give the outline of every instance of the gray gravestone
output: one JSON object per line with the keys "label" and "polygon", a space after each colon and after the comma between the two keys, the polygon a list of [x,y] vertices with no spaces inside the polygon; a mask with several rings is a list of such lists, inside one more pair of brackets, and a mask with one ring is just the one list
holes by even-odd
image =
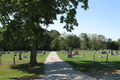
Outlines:
{"label": "gray gravestone", "polygon": [[111,48],[110,51],[110,55],[113,55],[113,52]]}
{"label": "gray gravestone", "polygon": [[118,51],[115,51],[115,55],[119,55]]}
{"label": "gray gravestone", "polygon": [[64,52],[62,49],[61,53],[63,54]]}
{"label": "gray gravestone", "polygon": [[86,49],[89,51],[89,48]]}
{"label": "gray gravestone", "polygon": [[19,52],[15,51],[14,50],[14,54],[13,52],[14,56],[17,56],[15,55]]}
{"label": "gray gravestone", "polygon": [[38,53],[42,53],[42,51],[40,50],[38,51],[36,52]]}
{"label": "gray gravestone", "polygon": [[19,60],[22,60],[21,55],[21,53],[19,53]]}
{"label": "gray gravestone", "polygon": [[101,54],[103,54],[108,53],[106,51],[102,51]]}
{"label": "gray gravestone", "polygon": [[10,51],[8,49],[7,53],[10,54]]}
{"label": "gray gravestone", "polygon": [[20,50],[19,53],[19,60],[22,60],[21,56],[22,52],[22,50]]}
{"label": "gray gravestone", "polygon": [[25,51],[22,51],[22,53],[25,53]]}
{"label": "gray gravestone", "polygon": [[101,47],[101,54],[103,54],[103,49]]}
{"label": "gray gravestone", "polygon": [[101,52],[97,52],[97,54],[99,53]]}
{"label": "gray gravestone", "polygon": [[27,56],[23,56],[23,58],[27,58]]}
{"label": "gray gravestone", "polygon": [[78,51],[75,51],[75,54],[78,55],[79,55]]}
{"label": "gray gravestone", "polygon": [[18,52],[19,51],[15,51],[13,52],[17,54]]}
{"label": "gray gravestone", "polygon": [[45,55],[45,53],[47,52],[43,51],[43,55]]}
{"label": "gray gravestone", "polygon": [[67,58],[72,58],[72,55],[71,48],[70,46],[69,53],[67,54]]}

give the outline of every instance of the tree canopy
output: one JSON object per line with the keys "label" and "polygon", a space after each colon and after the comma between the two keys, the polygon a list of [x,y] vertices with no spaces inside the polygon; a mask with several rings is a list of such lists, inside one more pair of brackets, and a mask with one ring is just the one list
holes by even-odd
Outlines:
{"label": "tree canopy", "polygon": [[2,36],[5,42],[6,41],[12,43],[17,43],[17,45],[21,45],[18,43],[23,42],[25,42],[32,46],[31,49],[31,57],[30,62],[31,64],[35,64],[37,63],[36,58],[36,45],[43,41],[44,43],[45,31],[41,26],[42,25],[48,26],[50,24],[54,24],[54,20],[57,20],[57,15],[61,14],[60,21],[60,23],[65,23],[64,29],[65,27],[67,31],[70,31],[74,29],[73,26],[78,26],[78,24],[75,16],[76,14],[76,10],[79,3],[79,2],[83,3],[81,6],[81,8],[83,8],[86,10],[88,7],[88,0],[1,0],[0,3],[0,21],[3,26],[3,32],[2,30],[3,36]]}
{"label": "tree canopy", "polygon": [[[14,24],[16,24],[15,22],[19,23],[20,24],[21,22],[25,22],[27,25],[23,27],[30,26],[35,26],[30,24],[32,24],[36,22],[37,23],[43,24],[47,26],[54,23],[53,20],[57,20],[57,15],[62,14],[60,18],[60,22],[67,24],[63,27],[68,31],[70,31],[74,29],[73,26],[78,26],[78,24],[75,16],[76,14],[76,10],[79,3],[80,2],[84,4],[80,6],[82,7],[80,8],[84,8],[86,10],[88,7],[88,0],[2,0],[0,3],[0,21],[2,24],[3,25],[8,25],[12,22],[15,21]],[[10,17],[11,15],[13,18],[12,20]]]}

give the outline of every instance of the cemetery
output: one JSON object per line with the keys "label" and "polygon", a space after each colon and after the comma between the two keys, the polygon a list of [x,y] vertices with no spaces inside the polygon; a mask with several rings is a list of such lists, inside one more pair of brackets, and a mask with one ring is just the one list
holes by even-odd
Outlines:
{"label": "cemetery", "polygon": [[[88,72],[103,70],[117,69],[120,69],[120,68],[119,68],[120,64],[118,64],[120,60],[120,54],[119,56],[120,51],[113,50],[109,49],[111,50],[108,50],[101,52],[101,49],[100,51],[96,51],[92,50],[93,51],[84,50],[80,50],[78,51],[79,55],[72,55],[72,58],[66,58],[67,54],[68,55],[67,53],[63,53],[62,55],[62,53],[58,51],[57,53],[62,60],[63,60],[72,66],[75,70],[79,70],[83,72],[89,71]],[[106,52],[111,52],[109,53]],[[74,54],[74,51],[73,52]]]}
{"label": "cemetery", "polygon": [[[59,57],[66,62],[72,66],[75,70],[79,70],[84,73],[85,72],[90,72],[103,70],[120,69],[119,67],[120,65],[119,63],[120,59],[120,52],[119,50],[105,49],[96,50],[87,48],[86,50],[80,49],[72,49],[70,46],[69,48],[65,50],[66,49],[59,50],[61,51],[56,51]],[[4,51],[3,48],[0,52],[0,75],[3,77],[0,77],[0,80],[4,80],[16,78],[20,79],[22,78],[24,79],[25,77],[23,76],[29,76],[26,78],[33,78],[38,76],[38,75],[42,75],[44,73],[43,69],[44,67],[44,63],[46,59],[46,58],[50,52],[51,51],[43,50],[37,50],[36,53],[38,55],[36,55],[38,63],[38,65],[34,66],[29,65],[31,52],[26,50],[16,50],[12,51],[8,50]],[[19,74],[18,76],[16,73],[16,71]],[[36,74],[37,73],[37,76]]]}
{"label": "cemetery", "polygon": [[[34,66],[32,66],[28,64],[30,60],[30,51],[29,51],[25,53],[24,52],[23,50],[21,54],[21,59],[19,55],[20,52],[18,51],[12,51],[8,50],[10,51],[3,51],[7,53],[5,54],[4,52],[3,55],[0,51],[0,80],[13,80],[14,78],[22,80],[27,79],[31,79],[37,77],[42,74],[43,74],[43,68],[42,68],[44,64],[44,60],[45,62],[47,55],[48,57],[49,52],[46,52],[44,55],[41,53],[39,54],[38,52],[37,57],[38,65]],[[14,66],[13,57],[15,60],[15,64]],[[39,56],[42,54],[43,56]]]}
{"label": "cemetery", "polygon": [[[58,56],[63,60],[72,66],[75,70],[79,70],[84,73],[85,72],[89,72],[103,70],[120,69],[120,67],[119,69],[120,64],[118,64],[120,59],[120,54],[119,56],[120,51],[110,49],[108,50],[101,50],[97,51],[93,50],[76,50],[72,51],[70,47],[68,50],[65,50],[57,51]],[[3,79],[12,79],[12,78],[12,74],[13,75],[17,77],[22,77],[24,79],[23,75],[24,76],[28,76],[27,78],[31,77],[32,78],[37,77],[39,75],[44,73],[44,71],[42,69],[44,65],[44,62],[49,53],[49,51],[44,51],[46,50],[41,51],[41,50],[36,51],[37,55],[37,61],[39,62],[37,66],[31,66],[28,64],[30,59],[30,51],[24,53],[24,51],[13,51],[7,50],[9,51],[3,51],[3,55],[1,50],[0,55],[0,73],[2,77],[3,75],[2,79],[0,76],[0,80]],[[15,74],[16,72],[20,74],[21,75],[17,75]],[[15,58],[15,63],[14,63],[13,59],[14,60]],[[5,77],[7,76],[5,75],[9,75],[9,76]],[[41,70],[42,72],[38,71]],[[36,74],[37,72],[37,76]],[[10,71],[7,71],[8,70]]]}
{"label": "cemetery", "polygon": [[[104,2],[92,2],[88,3],[88,0],[30,0],[2,0],[0,3],[0,80],[32,80],[37,77],[39,78],[45,73],[44,71],[46,63],[51,67],[48,71],[51,69],[52,72],[59,70],[54,70],[53,69],[57,68],[52,64],[57,63],[61,68],[65,68],[65,66],[61,67],[60,63],[64,63],[64,61],[71,65],[76,71],[78,70],[82,72],[90,72],[106,70],[106,71],[115,70],[120,70],[120,40],[118,31],[116,31],[120,29],[116,26],[119,26],[119,18],[117,14],[119,10],[117,6],[119,6],[118,2],[114,1],[107,5],[108,1],[104,1],[105,6],[98,5]],[[89,11],[79,15],[79,8]],[[68,32],[71,34],[67,34],[66,32],[60,33],[61,29],[58,27],[62,27]],[[57,30],[53,29],[49,30],[50,29],[46,29],[51,26],[52,25],[57,26]],[[49,54],[53,50],[52,57],[46,59]],[[111,38],[106,38],[109,36],[103,36],[107,33]],[[112,36],[118,38],[111,40]],[[54,60],[54,53],[57,58]],[[78,26],[80,26],[80,28],[73,29]],[[75,30],[74,35],[72,30]],[[89,3],[91,8],[89,10]],[[77,21],[79,17],[81,20]],[[102,14],[99,12],[105,12]],[[106,13],[108,15],[102,15]],[[60,23],[56,23],[57,20]],[[118,5],[116,6],[110,6],[113,5]],[[67,69],[69,67],[66,67],[66,71]],[[112,28],[113,26],[114,24],[114,28]],[[99,31],[101,31],[99,35]],[[70,72],[65,71],[68,73]]]}

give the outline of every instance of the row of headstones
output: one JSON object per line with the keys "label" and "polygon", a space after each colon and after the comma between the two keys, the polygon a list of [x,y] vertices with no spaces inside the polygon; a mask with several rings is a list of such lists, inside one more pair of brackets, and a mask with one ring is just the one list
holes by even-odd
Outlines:
{"label": "row of headstones", "polygon": [[[113,55],[113,50],[111,48],[108,52],[110,55]],[[105,51],[101,50],[101,54],[103,54],[108,53]],[[118,51],[115,51],[115,55],[119,55]]]}
{"label": "row of headstones", "polygon": [[[8,52],[0,51],[1,54],[6,54],[6,53],[10,54],[10,50],[6,51]],[[27,52],[20,50],[22,51],[15,51],[12,53],[25,53]]]}
{"label": "row of headstones", "polygon": [[[73,56],[75,55],[79,55],[78,51],[73,51],[73,53],[72,53],[71,48],[70,46],[70,48],[67,52],[67,58],[72,58],[72,54]],[[61,50],[62,53],[66,52],[64,51],[66,50]],[[83,56],[80,57],[85,57],[85,55],[84,53]]]}
{"label": "row of headstones", "polygon": [[[46,52],[47,51],[43,51],[39,50],[40,51],[36,51],[36,53],[43,53],[43,56]],[[23,52],[21,52],[17,51],[19,52],[15,51],[14,54],[15,57],[17,52],[18,54],[18,52],[21,53]],[[27,56],[23,56],[23,58],[27,58]],[[30,54],[31,54],[31,53],[30,52]],[[19,53],[19,55],[20,55],[20,54]],[[22,59],[22,58],[21,57],[21,59]]]}
{"label": "row of headstones", "polygon": [[[26,53],[26,51],[21,51],[23,50],[19,51],[14,51],[13,54],[16,55],[18,53]],[[46,52],[47,51],[43,51],[39,50],[40,51],[36,51],[36,53],[41,53],[45,54]],[[0,51],[0,56],[2,56],[2,54],[6,54],[6,52],[2,51]],[[10,54],[10,50],[8,50],[7,53]]]}
{"label": "row of headstones", "polygon": [[[87,48],[88,51],[92,51],[94,49],[91,49]],[[79,51],[82,51],[82,49],[79,49]]]}
{"label": "row of headstones", "polygon": [[[70,54],[69,53],[71,52],[69,50],[65,51],[66,50],[61,50],[62,55],[64,53]],[[79,55],[79,52],[77,51],[73,51],[73,53],[71,54]]]}

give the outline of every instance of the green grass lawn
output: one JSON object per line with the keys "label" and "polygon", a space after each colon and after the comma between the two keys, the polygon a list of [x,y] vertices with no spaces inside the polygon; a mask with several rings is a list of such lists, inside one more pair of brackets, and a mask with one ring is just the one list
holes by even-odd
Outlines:
{"label": "green grass lawn", "polygon": [[[45,62],[47,55],[48,57],[49,52],[48,52],[44,55],[41,54],[43,53],[38,53],[37,55],[37,59],[38,65],[34,66],[29,65],[30,57],[30,52],[26,53],[22,53],[21,56],[22,56],[22,60],[19,60],[19,54],[16,55],[18,56],[13,56],[15,55],[11,52],[10,54],[2,54],[2,57],[0,57],[1,58],[0,71],[0,80],[28,80],[39,77],[40,79],[41,74],[45,73],[44,72],[43,69],[44,71],[43,65],[44,67],[44,62]],[[15,57],[15,66],[13,62],[13,61],[13,57]],[[23,56],[27,56],[27,58],[23,58]]]}
{"label": "green grass lawn", "polygon": [[[79,70],[83,72],[88,72],[102,70],[107,70],[120,69],[120,57],[117,55],[109,55],[108,53],[108,62],[106,62],[106,57],[102,57],[104,58],[99,57],[100,55],[105,56],[107,56],[107,54],[99,54],[94,52],[101,52],[99,51],[79,51],[79,53],[80,55],[76,55],[72,57],[74,58],[67,58],[67,54],[64,53],[63,55],[61,52],[57,52],[57,53],[62,60],[63,60],[72,66],[75,70]],[[83,56],[84,53],[85,55],[86,56],[82,58],[81,56]],[[95,56],[95,63],[94,60],[94,54]],[[112,52],[115,53],[115,51]],[[119,52],[120,54],[120,51]]]}

